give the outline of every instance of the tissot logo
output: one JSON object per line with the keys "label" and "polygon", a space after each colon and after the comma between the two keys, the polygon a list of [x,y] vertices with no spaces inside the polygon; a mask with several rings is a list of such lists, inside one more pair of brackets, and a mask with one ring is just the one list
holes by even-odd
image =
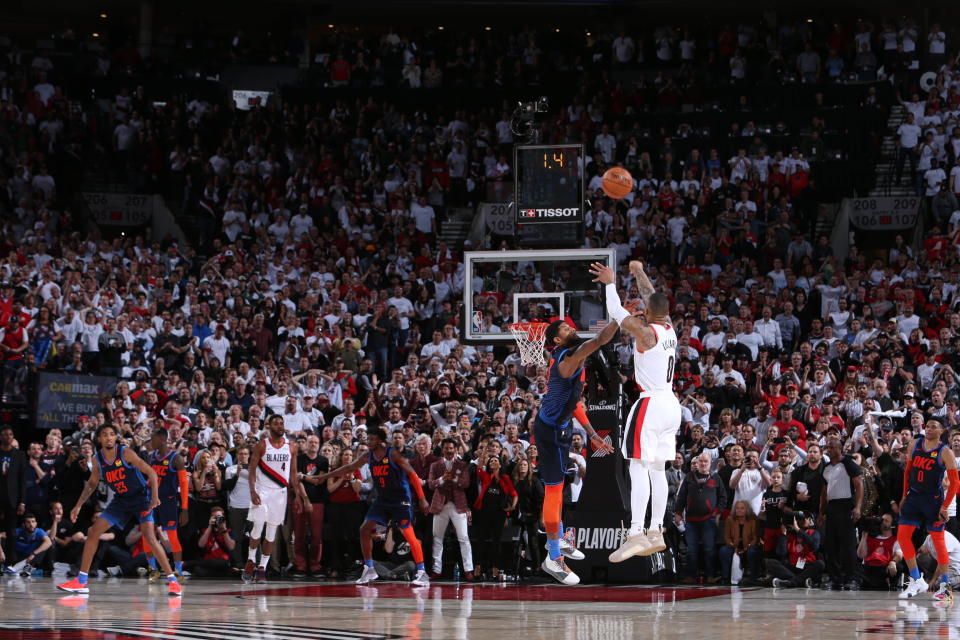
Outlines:
{"label": "tissot logo", "polygon": [[522,217],[527,218],[535,218],[537,215],[537,210],[535,209],[526,209],[522,211]]}
{"label": "tissot logo", "polygon": [[[524,213],[524,217],[577,217],[580,213],[580,207],[572,207],[570,208],[548,208],[526,209]],[[529,214],[534,211],[533,215]]]}

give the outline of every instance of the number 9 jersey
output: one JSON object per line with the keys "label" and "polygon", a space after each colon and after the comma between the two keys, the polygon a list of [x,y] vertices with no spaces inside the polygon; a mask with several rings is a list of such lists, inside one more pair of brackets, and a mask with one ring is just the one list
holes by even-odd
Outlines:
{"label": "number 9 jersey", "polygon": [[647,462],[672,462],[675,458],[676,436],[681,420],[681,407],[673,391],[673,379],[676,357],[677,335],[671,326],[658,323],[648,323],[658,341],[650,348],[643,351],[636,349],[634,353],[635,377],[641,395],[629,412],[621,444],[623,456],[629,459],[637,459]]}

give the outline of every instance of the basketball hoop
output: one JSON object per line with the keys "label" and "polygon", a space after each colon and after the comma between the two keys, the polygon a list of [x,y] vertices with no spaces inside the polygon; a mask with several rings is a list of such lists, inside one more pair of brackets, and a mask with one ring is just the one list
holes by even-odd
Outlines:
{"label": "basketball hoop", "polygon": [[549,323],[535,322],[522,322],[509,325],[517,344],[522,364],[527,365],[546,366],[546,360],[544,354],[545,332]]}

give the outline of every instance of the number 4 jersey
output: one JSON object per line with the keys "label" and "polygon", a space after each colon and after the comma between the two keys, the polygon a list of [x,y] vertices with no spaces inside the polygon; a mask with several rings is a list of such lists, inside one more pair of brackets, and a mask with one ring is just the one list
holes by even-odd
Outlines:
{"label": "number 4 jersey", "polygon": [[289,442],[285,437],[280,447],[274,447],[269,437],[264,440],[266,446],[263,454],[260,458],[256,473],[255,486],[258,492],[263,488],[267,490],[276,489],[284,489],[288,486],[290,473],[291,453]]}

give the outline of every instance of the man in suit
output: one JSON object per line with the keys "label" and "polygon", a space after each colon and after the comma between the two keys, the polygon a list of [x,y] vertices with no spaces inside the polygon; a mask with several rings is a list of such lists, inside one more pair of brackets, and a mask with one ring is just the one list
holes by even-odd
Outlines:
{"label": "man in suit", "polygon": [[25,454],[14,446],[14,434],[11,427],[3,427],[0,431],[0,516],[5,534],[5,540],[4,557],[10,559],[14,558],[14,544],[16,537],[17,519],[25,513],[27,460]]}
{"label": "man in suit", "polygon": [[441,444],[442,459],[433,463],[429,469],[428,486],[434,491],[429,512],[434,515],[433,524],[433,570],[431,577],[438,578],[442,571],[443,540],[448,525],[452,520],[460,546],[465,580],[473,581],[473,571],[472,550],[468,530],[468,518],[469,508],[465,492],[470,482],[470,474],[469,465],[457,457],[457,444],[453,439],[445,438]]}
{"label": "man in suit", "polygon": [[[682,469],[684,462],[684,455],[678,451],[674,460],[667,468],[665,473],[667,478],[668,492],[667,513],[674,513],[675,509],[675,501],[681,484],[686,475]],[[681,534],[675,522],[671,522],[664,528],[666,529],[665,536],[667,544],[674,553],[676,555],[680,547],[680,540]]]}

